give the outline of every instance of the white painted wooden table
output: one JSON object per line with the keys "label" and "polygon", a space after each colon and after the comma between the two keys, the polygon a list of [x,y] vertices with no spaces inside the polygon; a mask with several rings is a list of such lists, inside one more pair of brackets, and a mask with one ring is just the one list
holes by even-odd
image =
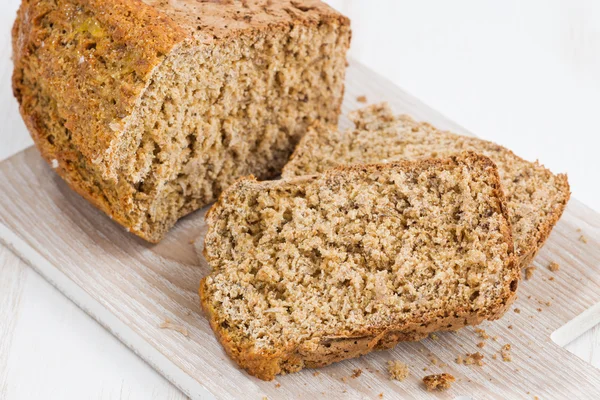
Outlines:
{"label": "white painted wooden table", "polygon": [[[381,0],[374,4],[365,0],[330,0],[331,4],[352,18],[354,31],[352,55],[478,135],[510,147],[526,158],[539,159],[556,172],[568,171],[575,197],[600,212],[600,189],[593,174],[600,171],[598,128],[596,117],[600,109],[600,4],[592,0],[559,1],[533,0],[525,3],[515,0],[501,2],[480,0],[435,1]],[[174,399],[185,398],[180,392],[7,250],[0,246],[0,399],[80,399],[85,398]],[[30,145],[31,141],[20,119],[10,86],[11,71],[9,31],[19,0],[3,0],[0,7],[0,161]],[[594,365],[600,366],[600,330],[597,326],[566,347]]]}

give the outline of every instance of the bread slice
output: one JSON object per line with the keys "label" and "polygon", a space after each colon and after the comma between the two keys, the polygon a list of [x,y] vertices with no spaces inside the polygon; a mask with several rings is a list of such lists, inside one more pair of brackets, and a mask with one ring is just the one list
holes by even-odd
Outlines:
{"label": "bread slice", "polygon": [[340,132],[333,126],[314,125],[300,142],[283,172],[285,178],[318,173],[339,165],[358,163],[371,163],[445,156],[468,150],[488,156],[498,167],[511,218],[516,253],[521,266],[527,268],[549,235],[553,227],[562,214],[570,196],[570,191],[567,176],[562,174],[555,175],[538,163],[525,161],[509,150],[491,142],[472,137],[467,137],[439,130],[427,123],[417,122],[405,115],[395,116],[386,103],[366,107],[351,113],[350,117],[357,129]]}
{"label": "bread slice", "polygon": [[320,366],[395,345],[399,340],[418,340],[436,330],[452,330],[500,317],[514,298],[520,274],[514,256],[510,225],[496,167],[488,158],[470,152],[452,158],[335,168],[320,175],[260,183],[250,178],[240,180],[223,193],[205,217],[209,227],[205,239],[204,255],[213,272],[201,281],[200,298],[212,327],[229,356],[250,373],[262,379],[271,380],[275,375]]}
{"label": "bread slice", "polygon": [[298,141],[313,120],[336,124],[343,95],[346,55],[351,33],[348,19],[318,0],[237,1],[159,0],[23,0],[13,28],[13,89],[26,125],[43,156],[71,187],[132,232],[151,242],[158,242],[180,217],[215,200],[220,192],[238,177],[253,174],[262,179],[278,175]]}

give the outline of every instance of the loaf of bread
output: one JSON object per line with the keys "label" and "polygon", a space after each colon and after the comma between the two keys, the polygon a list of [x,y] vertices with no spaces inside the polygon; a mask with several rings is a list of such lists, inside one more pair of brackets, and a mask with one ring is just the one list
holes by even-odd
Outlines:
{"label": "loaf of bread", "polygon": [[14,93],[20,104],[20,112],[36,144],[43,156],[74,189],[129,230],[151,242],[158,242],[180,217],[215,200],[219,193],[238,177],[253,174],[262,179],[278,175],[296,144],[311,122],[336,123],[343,95],[347,48],[350,40],[349,20],[318,0],[245,0],[239,1],[155,0],[23,0],[13,29]]}
{"label": "loaf of bread", "polygon": [[436,330],[452,330],[500,317],[514,298],[519,279],[509,221],[496,166],[487,158],[470,152],[450,158],[333,168],[321,175],[263,182],[245,178],[230,186],[208,212],[204,254],[213,272],[201,281],[200,292],[201,302],[213,329],[229,356],[252,375],[269,381],[277,374],[320,366],[395,345],[399,340],[418,340]]}
{"label": "loaf of bread", "polygon": [[525,161],[507,149],[493,143],[476,138],[462,136],[439,130],[426,123],[418,123],[406,115],[395,116],[386,103],[369,106],[351,113],[350,117],[357,129],[340,132],[333,126],[315,124],[299,144],[283,172],[284,178],[319,173],[336,166],[345,164],[385,162],[403,159],[415,159],[433,157],[445,157],[466,150],[477,152],[490,158],[498,167],[511,218],[516,253],[521,266],[528,266],[549,235],[553,227],[562,214],[570,196],[570,190],[566,175],[555,175],[538,163]]}

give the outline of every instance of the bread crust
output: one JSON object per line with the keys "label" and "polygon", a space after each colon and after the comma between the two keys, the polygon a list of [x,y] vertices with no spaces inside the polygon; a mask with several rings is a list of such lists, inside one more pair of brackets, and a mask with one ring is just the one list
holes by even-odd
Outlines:
{"label": "bread crust", "polygon": [[[194,47],[210,48],[241,36],[288,29],[297,25],[313,27],[325,22],[349,27],[349,20],[319,0],[279,1],[266,6],[263,1],[251,0],[240,2],[200,2],[193,0],[164,1],[154,0],[23,0],[12,30],[14,70],[12,81],[14,94],[19,103],[19,110],[37,148],[50,165],[58,165],[56,171],[70,187],[127,229],[150,242],[156,243],[164,236],[165,231],[154,231],[140,223],[143,212],[133,218],[132,205],[139,194],[123,171],[129,160],[127,150],[138,145],[130,130],[135,114],[157,71],[167,60]],[[187,203],[176,218],[181,217],[206,203]],[[331,109],[337,118],[341,107],[341,96]]]}
{"label": "bread crust", "polygon": [[[319,368],[338,361],[363,355],[372,351],[391,348],[401,341],[416,341],[425,338],[433,331],[456,330],[468,325],[476,325],[485,320],[494,320],[500,318],[514,301],[520,277],[520,269],[516,261],[508,212],[496,166],[489,158],[470,152],[450,158],[455,162],[462,160],[469,165],[478,164],[491,172],[494,195],[499,199],[498,210],[506,222],[501,229],[510,256],[505,267],[510,277],[503,285],[503,297],[483,313],[473,313],[461,308],[452,314],[442,316],[434,313],[425,314],[422,318],[399,325],[385,326],[374,326],[351,334],[320,338],[285,348],[279,348],[270,353],[258,352],[249,345],[240,344],[226,327],[221,326],[219,311],[212,306],[206,288],[206,277],[202,279],[199,289],[201,304],[212,328],[227,354],[250,374],[264,380],[273,380],[275,375],[296,372],[304,368]],[[208,211],[205,218],[208,225],[212,224],[228,192],[238,190],[248,183],[264,188],[280,185],[282,181],[257,182],[253,176],[240,179],[219,197],[219,199]],[[412,165],[415,161],[399,161],[395,163],[342,166],[324,172],[330,176],[356,170],[372,169],[377,170]],[[315,179],[317,175],[296,177],[283,181],[291,184],[297,184]],[[419,160],[424,165],[438,165],[448,161],[440,159]],[[203,253],[207,258],[206,241]]]}

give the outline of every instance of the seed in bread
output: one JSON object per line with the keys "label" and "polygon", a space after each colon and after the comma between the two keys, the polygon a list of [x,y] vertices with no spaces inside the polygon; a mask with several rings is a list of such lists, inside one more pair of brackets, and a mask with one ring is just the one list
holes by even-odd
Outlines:
{"label": "seed in bread", "polygon": [[335,127],[315,124],[300,142],[283,172],[284,177],[289,177],[319,173],[336,166],[357,163],[389,162],[404,159],[414,159],[434,157],[444,157],[468,150],[488,156],[498,167],[511,217],[516,252],[522,267],[528,266],[549,235],[553,227],[562,214],[570,196],[570,190],[566,175],[555,175],[538,163],[528,162],[518,157],[509,150],[493,143],[476,138],[457,135],[446,131],[441,131],[426,123],[418,123],[406,115],[395,116],[387,104],[383,103],[362,108],[351,113],[350,117],[356,125],[356,129],[340,133]]}
{"label": "seed in bread", "polygon": [[514,298],[520,272],[515,263],[510,227],[496,166],[487,158],[470,152],[452,158],[336,168],[321,175],[263,182],[243,178],[225,191],[206,216],[208,231],[205,238],[204,255],[213,272],[201,282],[200,297],[211,326],[228,354],[252,375],[269,380],[276,375],[320,366],[395,345],[399,340],[418,340],[437,330],[452,330],[500,317]]}

